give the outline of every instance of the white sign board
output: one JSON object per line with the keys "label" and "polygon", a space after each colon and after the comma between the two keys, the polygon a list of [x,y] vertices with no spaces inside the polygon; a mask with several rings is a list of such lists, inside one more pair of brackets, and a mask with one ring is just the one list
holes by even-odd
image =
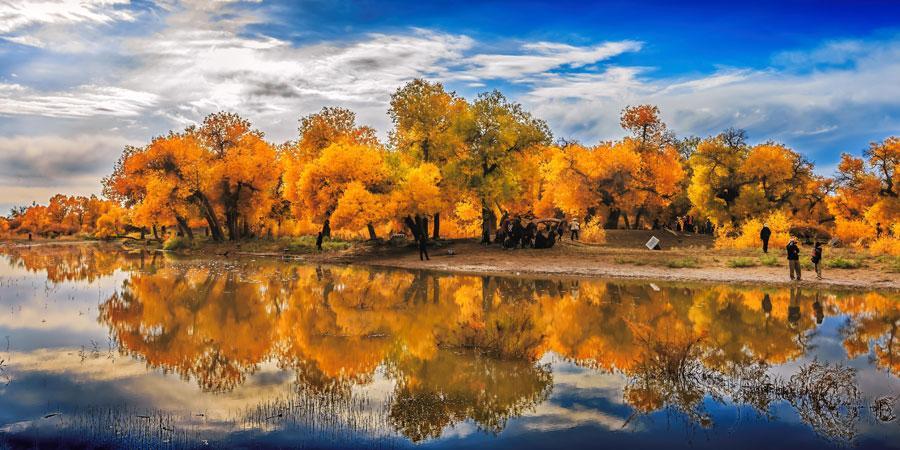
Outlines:
{"label": "white sign board", "polygon": [[657,245],[660,241],[657,237],[653,236],[651,236],[651,237],[646,244],[645,244],[648,249],[653,250]]}

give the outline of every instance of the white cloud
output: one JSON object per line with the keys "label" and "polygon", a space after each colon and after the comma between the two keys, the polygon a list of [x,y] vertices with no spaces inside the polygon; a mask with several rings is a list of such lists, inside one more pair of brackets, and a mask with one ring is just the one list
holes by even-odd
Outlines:
{"label": "white cloud", "polygon": [[900,41],[857,46],[866,49],[854,58],[852,66],[795,73],[777,69],[722,69],[714,74],[685,78],[651,78],[641,68],[611,67],[599,74],[561,74],[534,81],[532,89],[519,98],[561,135],[591,142],[622,136],[618,121],[619,112],[627,105],[650,103],[659,106],[667,123],[680,134],[711,134],[731,126],[749,129],[752,138],[791,141],[800,139],[837,140],[863,129],[874,139],[881,139],[883,133],[895,133],[900,125],[900,84],[888,81],[900,79]]}
{"label": "white cloud", "polygon": [[552,70],[564,67],[579,68],[602,61],[627,52],[635,52],[640,50],[641,43],[634,41],[622,41],[620,42],[608,42],[592,47],[579,47],[563,44],[548,42],[525,43],[521,48],[524,53],[518,54],[481,54],[473,56],[467,59],[464,64],[469,66],[461,76],[470,79],[516,79],[528,75],[540,74]]}
{"label": "white cloud", "polygon": [[[53,135],[0,137],[0,188],[4,193],[4,200],[18,192],[26,194],[32,189],[40,189],[50,187],[59,187],[62,183],[71,187],[89,181],[94,191],[99,185],[99,178],[110,171],[113,163],[129,140],[117,135],[86,135],[58,136]],[[16,201],[25,200],[17,197]]]}
{"label": "white cloud", "polygon": [[0,137],[0,204],[0,214],[4,215],[13,205],[28,205],[35,201],[44,204],[53,194],[84,195],[98,194],[100,190],[100,178],[112,171],[112,166],[126,144],[136,143],[116,134],[76,134],[72,135],[25,135]]}
{"label": "white cloud", "polygon": [[49,117],[59,117],[84,118],[102,116],[133,117],[156,104],[157,96],[151,93],[112,86],[83,85],[66,91],[50,92],[42,92],[17,84],[0,83],[0,115],[33,115]]}
{"label": "white cloud", "polygon": [[133,12],[120,7],[130,4],[129,0],[24,0],[0,0],[0,38],[21,44],[40,47],[46,46],[47,42],[36,36],[43,28],[76,25],[107,25],[117,22],[131,22],[136,20],[136,16]]}

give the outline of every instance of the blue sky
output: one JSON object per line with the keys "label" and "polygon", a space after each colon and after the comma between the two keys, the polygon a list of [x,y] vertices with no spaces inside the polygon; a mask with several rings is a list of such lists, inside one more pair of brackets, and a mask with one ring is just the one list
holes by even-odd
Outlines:
{"label": "blue sky", "polygon": [[731,126],[746,128],[753,143],[772,139],[790,145],[816,162],[822,174],[831,173],[841,151],[860,153],[869,142],[900,133],[900,3],[885,1],[676,2],[460,1],[302,1],[298,2],[70,0],[0,0],[0,208],[40,201],[57,191],[86,194],[99,192],[99,178],[107,173],[124,145],[145,143],[153,136],[188,125],[217,110],[239,111],[276,142],[295,138],[297,119],[326,105],[351,107],[384,137],[391,126],[386,111],[390,93],[414,76],[437,80],[466,97],[496,87],[550,123],[555,135],[589,143],[622,137],[617,115],[626,104],[657,103],[668,125],[680,135],[709,135]]}

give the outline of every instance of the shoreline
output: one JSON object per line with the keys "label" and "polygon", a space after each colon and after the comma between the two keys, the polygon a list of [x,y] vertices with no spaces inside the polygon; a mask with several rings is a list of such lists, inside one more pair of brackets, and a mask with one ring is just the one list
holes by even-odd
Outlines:
{"label": "shoreline", "polygon": [[[753,285],[812,288],[827,288],[900,291],[900,273],[872,267],[849,269],[832,268],[823,270],[824,280],[815,280],[815,271],[804,269],[805,278],[799,282],[789,280],[785,258],[776,252],[769,253],[777,258],[777,266],[727,267],[728,260],[758,258],[762,253],[752,251],[713,249],[691,241],[687,247],[675,247],[662,251],[639,250],[632,246],[596,245],[566,242],[551,249],[527,249],[505,250],[496,246],[485,247],[472,240],[458,240],[442,241],[436,248],[430,249],[431,261],[419,261],[417,249],[407,245],[399,247],[381,244],[357,243],[347,250],[318,253],[290,253],[269,248],[247,249],[248,243],[209,244],[189,251],[169,251],[130,242],[74,241],[3,242],[13,246],[80,245],[86,244],[115,245],[128,251],[153,251],[187,257],[257,257],[286,259],[314,264],[361,265],[370,267],[436,271],[455,274],[542,277],[644,281],[653,281]],[[695,261],[697,267],[671,267],[672,262]]]}

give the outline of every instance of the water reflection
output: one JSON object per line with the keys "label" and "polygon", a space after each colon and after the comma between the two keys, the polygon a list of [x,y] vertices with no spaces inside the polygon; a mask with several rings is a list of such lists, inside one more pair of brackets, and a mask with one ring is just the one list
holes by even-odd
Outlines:
{"label": "water reflection", "polygon": [[[502,433],[510,420],[533,413],[553,393],[554,375],[550,360],[558,358],[596,373],[624,377],[621,397],[630,410],[624,426],[639,429],[657,412],[674,412],[690,426],[715,429],[717,405],[742,405],[773,421],[779,405],[788,405],[800,420],[819,435],[836,442],[853,442],[865,417],[876,423],[894,421],[898,365],[895,337],[900,318],[900,297],[894,293],[823,292],[796,288],[755,288],[567,280],[546,280],[368,269],[357,267],[318,267],[273,260],[174,260],[159,256],[94,251],[89,245],[70,248],[3,249],[12,265],[46,272],[48,281],[91,280],[119,269],[131,272],[119,288],[99,305],[99,322],[108,329],[120,352],[163,372],[173,373],[205,392],[224,393],[236,389],[269,363],[293,375],[295,395],[354,405],[354,388],[375,384],[380,376],[390,381],[390,394],[381,414],[383,423],[413,443],[441,437],[453,424],[470,423],[487,433]],[[817,353],[812,342],[832,316],[843,323],[835,333],[847,354],[829,362],[809,358]],[[862,392],[857,370],[848,360],[865,355],[892,383]]]}

